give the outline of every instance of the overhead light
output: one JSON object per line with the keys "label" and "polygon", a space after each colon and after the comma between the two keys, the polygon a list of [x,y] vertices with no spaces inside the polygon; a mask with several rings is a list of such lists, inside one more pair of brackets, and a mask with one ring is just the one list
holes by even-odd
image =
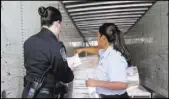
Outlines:
{"label": "overhead light", "polygon": [[108,18],[106,19],[110,18],[114,19],[112,18],[125,18],[138,17],[143,16],[141,15],[127,15],[125,16],[107,16],[109,17],[104,16],[100,17],[88,18],[78,19],[74,19],[74,21],[80,21],[89,20],[100,19],[104,19]]}
{"label": "overhead light", "polygon": [[[96,23],[92,24],[75,24],[78,26],[101,26],[103,23],[98,24]],[[124,23],[120,22],[122,23],[115,23],[115,25],[120,25],[131,24],[135,24],[135,22],[128,22]]]}
{"label": "overhead light", "polygon": [[107,13],[100,14],[86,15],[78,16],[74,16],[72,17],[73,19],[84,18],[94,17],[107,16],[122,15],[129,15],[129,14],[133,15],[138,14],[142,14],[146,12],[144,11],[140,11],[138,12],[130,12],[116,13],[109,13],[105,14]]}
{"label": "overhead light", "polygon": [[[87,26],[78,26],[78,28],[83,29],[84,29],[97,28],[99,28],[99,26],[89,26],[91,27]],[[129,27],[133,25],[131,25],[117,25],[117,27]]]}
{"label": "overhead light", "polygon": [[125,39],[125,43],[128,44],[132,44],[145,43],[153,43],[154,42],[154,38],[150,37],[144,38],[146,37],[141,37],[143,38],[135,38],[129,39]]}
{"label": "overhead light", "polygon": [[63,3],[67,3],[76,2],[78,1],[63,1]]}
{"label": "overhead light", "polygon": [[138,20],[138,18],[127,18],[123,19],[105,19],[107,20],[103,19],[98,21],[98,20],[84,21],[82,21],[78,22],[80,21],[74,23],[79,24],[85,24],[96,23],[96,24],[110,22],[114,23],[123,22],[134,22]]}

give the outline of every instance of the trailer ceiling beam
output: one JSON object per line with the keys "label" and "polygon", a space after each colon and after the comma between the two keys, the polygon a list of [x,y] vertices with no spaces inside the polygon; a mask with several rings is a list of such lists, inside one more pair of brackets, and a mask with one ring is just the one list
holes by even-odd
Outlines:
{"label": "trailer ceiling beam", "polygon": [[64,1],[60,1],[60,2],[62,5],[62,6],[64,9],[69,18],[77,30],[79,34],[83,39],[84,42],[86,42],[86,39],[85,38],[79,29],[70,15],[67,8],[65,6],[63,2]]}

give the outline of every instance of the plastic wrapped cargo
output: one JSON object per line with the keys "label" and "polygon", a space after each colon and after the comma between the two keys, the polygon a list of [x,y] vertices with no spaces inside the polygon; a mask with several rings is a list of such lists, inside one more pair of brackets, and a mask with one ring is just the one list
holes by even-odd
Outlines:
{"label": "plastic wrapped cargo", "polygon": [[[96,92],[96,88],[94,87],[86,87],[85,84],[85,80],[87,80],[89,78],[94,78],[94,69],[97,67],[98,63],[98,56],[94,55],[91,56],[81,57],[80,58],[81,64],[77,66],[74,72],[75,78],[73,82],[73,87],[72,98],[99,98],[99,96]],[[127,69],[127,75],[128,75],[127,77],[129,85],[128,90],[127,88],[128,95],[132,97],[137,96],[143,95],[141,96],[146,96],[150,97],[150,93],[144,89],[143,91],[142,88],[143,90],[142,86],[140,90],[139,81],[139,76],[138,71],[136,66],[132,66]],[[137,93],[134,91],[137,90]]]}
{"label": "plastic wrapped cargo", "polygon": [[133,67],[128,67],[127,70],[127,74],[128,86],[129,88],[133,86],[139,86],[139,75],[138,70],[136,66],[131,66]]}

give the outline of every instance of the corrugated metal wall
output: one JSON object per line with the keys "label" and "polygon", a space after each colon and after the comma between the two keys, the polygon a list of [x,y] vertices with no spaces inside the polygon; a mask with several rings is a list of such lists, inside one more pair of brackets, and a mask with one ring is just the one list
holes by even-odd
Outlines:
{"label": "corrugated metal wall", "polygon": [[[62,28],[60,38],[65,44],[66,45],[68,45],[67,41],[81,41],[82,39],[79,35],[77,31],[64,11],[62,7],[58,1],[8,1],[2,1],[1,8],[1,78],[1,94],[5,89],[6,93],[6,96],[9,98],[16,97],[20,97],[22,92],[23,84],[23,78],[25,71],[24,67],[23,66],[23,44],[26,39],[39,31],[41,27],[40,26],[40,18],[38,14],[38,7],[43,6],[53,6],[57,8],[61,11],[63,18]],[[68,52],[72,52],[73,48],[68,48]]]}
{"label": "corrugated metal wall", "polygon": [[[59,9],[63,16],[63,22],[61,34],[60,39],[64,41],[68,51],[68,56],[71,56],[72,52],[75,48],[69,46],[67,42],[79,41],[83,40],[69,18],[60,2],[56,1],[21,1],[23,2],[17,1],[2,1],[1,8],[1,78],[1,94],[5,89],[7,98],[16,97],[20,97],[22,92],[23,86],[23,77],[25,71],[23,67],[23,43],[27,38],[36,33],[40,30],[40,19],[37,11],[39,6],[53,6]],[[133,42],[138,44],[132,44],[128,45],[130,51],[132,55],[134,65],[138,65],[141,73],[141,83],[149,87],[163,95],[168,96],[168,56],[167,58],[168,52],[168,42],[167,44],[168,38],[168,15],[167,17],[168,9],[168,1],[158,1],[148,13],[126,34],[125,38],[133,38],[131,39],[127,39],[128,43],[133,43],[130,41],[134,39],[139,42],[140,42],[144,39],[150,39],[150,43],[141,43]],[[93,38],[86,38],[89,40],[96,39],[93,34]],[[159,86],[154,86],[154,84],[157,85]],[[144,38],[140,40],[140,38]]]}
{"label": "corrugated metal wall", "polygon": [[139,68],[140,77],[141,81],[141,84],[144,85],[149,88],[158,93],[167,97],[168,97],[168,14],[168,1],[158,1],[147,13],[130,31],[126,34],[126,38],[151,38],[154,40],[150,43],[140,43],[132,44],[128,45],[129,50],[132,56],[133,62],[135,66],[136,64]]}
{"label": "corrugated metal wall", "polygon": [[21,6],[19,1],[11,1],[9,2],[2,2],[1,11],[1,93],[3,89],[4,90],[5,90],[8,97],[18,97],[20,92],[20,87],[22,75],[23,75],[21,71],[22,71],[23,62],[22,47],[22,35],[21,28],[22,30],[21,24],[22,26],[21,19],[21,12],[20,8]]}

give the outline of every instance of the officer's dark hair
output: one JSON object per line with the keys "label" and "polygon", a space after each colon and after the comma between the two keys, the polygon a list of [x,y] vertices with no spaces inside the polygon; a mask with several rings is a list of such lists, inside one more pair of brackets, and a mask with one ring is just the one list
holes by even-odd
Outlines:
{"label": "officer's dark hair", "polygon": [[51,26],[52,25],[54,21],[57,21],[61,22],[62,20],[62,16],[59,10],[55,8],[50,6],[46,8],[42,6],[40,8],[39,6],[38,12],[41,17],[41,26],[46,25],[47,26]]}
{"label": "officer's dark hair", "polygon": [[123,33],[121,33],[121,32],[118,28],[114,23],[104,23],[104,24],[100,26],[99,31],[100,35],[102,36],[102,35],[106,36],[107,39],[110,44],[113,44],[115,50],[121,52],[121,53],[125,58],[127,61],[129,66],[133,65],[131,63],[131,57],[129,52],[126,46],[125,45],[124,39],[123,37]]}

